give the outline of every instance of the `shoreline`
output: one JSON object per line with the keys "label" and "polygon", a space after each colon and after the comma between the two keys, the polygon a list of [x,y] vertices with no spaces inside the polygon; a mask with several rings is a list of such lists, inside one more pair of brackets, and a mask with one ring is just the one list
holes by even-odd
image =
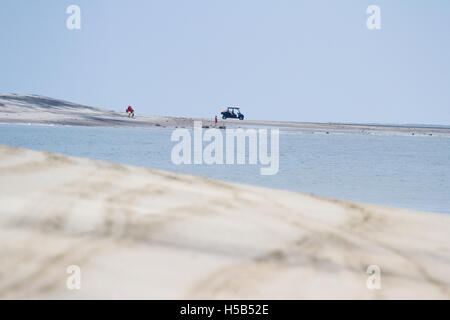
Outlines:
{"label": "shoreline", "polygon": [[450,129],[445,126],[439,127],[422,125],[418,126],[398,125],[371,124],[324,123],[302,122],[296,122],[248,120],[241,121],[233,120],[219,120],[217,126],[214,125],[214,120],[203,118],[190,118],[166,117],[140,116],[141,122],[130,122],[137,119],[128,119],[117,112],[116,119],[101,118],[98,122],[87,121],[79,119],[75,120],[57,120],[51,121],[32,118],[26,119],[17,119],[5,118],[0,115],[0,125],[38,125],[57,126],[90,127],[129,128],[168,129],[185,128],[192,129],[194,121],[200,121],[209,128],[218,128],[222,126],[231,129],[256,129],[260,128],[265,129],[278,129],[282,132],[313,134],[388,134],[428,136],[441,136],[450,137]]}
{"label": "shoreline", "polygon": [[[325,198],[299,193],[223,182],[200,177],[68,156],[46,152],[0,146],[0,251],[9,255],[0,268],[0,274],[10,275],[0,278],[0,298],[7,299],[118,299],[363,299],[450,299],[450,259],[450,216]],[[82,269],[82,290],[71,291],[66,288],[66,268],[73,264]],[[367,267],[377,265],[381,270],[381,290],[367,289]]]}

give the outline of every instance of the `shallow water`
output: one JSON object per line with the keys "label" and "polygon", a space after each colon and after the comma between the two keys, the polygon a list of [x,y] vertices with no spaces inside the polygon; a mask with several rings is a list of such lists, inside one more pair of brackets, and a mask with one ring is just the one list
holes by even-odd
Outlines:
{"label": "shallow water", "polygon": [[28,125],[10,125],[2,124],[0,128],[0,144],[62,153],[75,156],[112,161],[118,163],[142,166],[204,176],[215,179],[275,188],[312,193],[323,196],[435,212],[450,213],[450,138],[446,137],[365,135],[355,134],[291,134],[281,133],[280,138],[280,162],[278,175],[270,176],[260,176],[259,171],[260,165],[174,165],[171,160],[171,150],[176,143],[170,140],[172,130],[164,129],[111,128]]}

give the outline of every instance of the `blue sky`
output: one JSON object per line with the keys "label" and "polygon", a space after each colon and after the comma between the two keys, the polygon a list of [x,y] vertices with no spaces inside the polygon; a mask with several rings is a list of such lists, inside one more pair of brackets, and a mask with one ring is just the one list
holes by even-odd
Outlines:
{"label": "blue sky", "polygon": [[[291,0],[184,0],[151,1],[77,0],[2,0],[0,12],[0,92],[33,93],[120,111],[130,104],[140,113],[159,115],[213,117],[226,105],[239,105],[247,119],[266,119],[304,121],[450,124],[450,1],[376,0],[309,1]],[[72,4],[80,5],[82,29],[73,31],[66,29],[66,8]],[[381,30],[368,30],[366,26],[366,8],[373,3],[381,8]]]}

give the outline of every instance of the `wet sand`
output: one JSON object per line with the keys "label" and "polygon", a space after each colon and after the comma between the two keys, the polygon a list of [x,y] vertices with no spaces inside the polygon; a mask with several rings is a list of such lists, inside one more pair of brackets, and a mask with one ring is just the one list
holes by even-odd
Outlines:
{"label": "wet sand", "polygon": [[[450,216],[412,211],[323,198],[297,193],[221,182],[197,177],[85,159],[69,157],[51,153],[0,146],[0,299],[33,298],[82,299],[101,298],[124,299],[128,298],[171,299],[308,299],[312,298],[375,299],[450,299]],[[69,275],[65,272],[70,264],[81,267],[81,290],[69,290],[65,284]],[[369,265],[378,265],[381,270],[381,290],[369,290],[366,285],[369,275],[366,271]]]}

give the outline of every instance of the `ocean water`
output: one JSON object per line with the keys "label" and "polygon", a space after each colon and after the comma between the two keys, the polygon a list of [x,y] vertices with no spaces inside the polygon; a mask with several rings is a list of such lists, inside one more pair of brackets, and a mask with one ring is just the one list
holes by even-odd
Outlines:
{"label": "ocean water", "polygon": [[318,134],[280,133],[280,154],[279,173],[273,176],[260,176],[260,165],[174,165],[171,160],[171,149],[177,143],[170,140],[172,129],[154,129],[21,125],[1,124],[0,129],[0,144],[56,152],[68,155],[111,161],[117,163],[148,167],[203,176],[220,180],[309,193],[329,197],[420,210],[450,214],[450,137],[383,135],[343,134]]}

